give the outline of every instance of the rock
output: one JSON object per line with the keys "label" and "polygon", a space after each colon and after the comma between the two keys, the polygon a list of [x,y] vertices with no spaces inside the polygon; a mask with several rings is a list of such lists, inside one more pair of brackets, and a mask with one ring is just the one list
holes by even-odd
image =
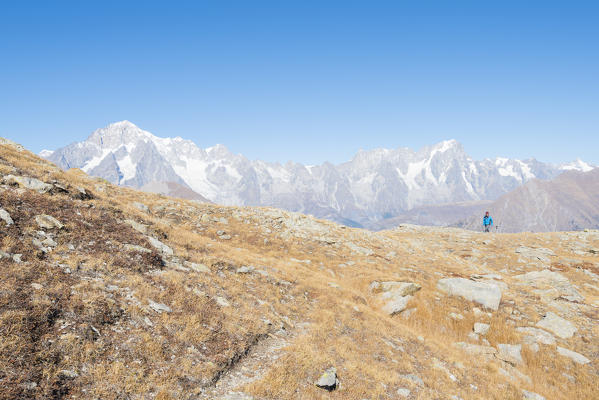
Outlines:
{"label": "rock", "polygon": [[[398,296],[405,296],[413,294],[421,289],[421,285],[416,283],[408,282],[398,282],[390,281],[388,282],[381,282],[377,287],[380,291],[384,292],[383,298],[390,298]],[[373,282],[371,286],[375,283]]]}
{"label": "rock", "polygon": [[544,262],[549,264],[550,260],[547,256],[555,256],[555,254],[552,250],[544,248],[531,248],[523,246],[519,246],[515,252],[527,258]]}
{"label": "rock", "polygon": [[501,290],[499,286],[495,284],[484,282],[477,282],[462,278],[443,278],[437,282],[437,288],[446,293],[453,296],[459,296],[471,301],[476,302],[488,308],[496,311],[498,309],[501,299]]}
{"label": "rock", "polygon": [[542,396],[536,393],[524,390],[522,390],[523,395],[523,399],[528,400],[546,400],[545,397]]}
{"label": "rock", "polygon": [[31,286],[33,288],[36,290],[40,290],[44,287],[40,284],[36,283],[32,283]]}
{"label": "rock", "polygon": [[[573,287],[568,278],[556,272],[547,269],[539,271],[533,271],[525,274],[514,276],[514,278],[529,286],[540,287],[543,285],[549,286],[553,288],[557,291],[557,297],[560,296],[570,301],[579,302],[584,302],[584,297]],[[543,293],[538,293],[543,297]]]}
{"label": "rock", "polygon": [[202,216],[200,218],[200,222],[204,224],[209,224],[211,220],[209,215],[207,214],[202,214]]}
{"label": "rock", "polygon": [[16,184],[21,187],[36,191],[40,193],[47,193],[53,189],[53,185],[43,182],[35,178],[25,176],[21,176],[7,175],[4,179],[5,182],[9,184]]}
{"label": "rock", "polygon": [[251,396],[245,393],[241,392],[231,392],[219,398],[219,400],[252,400],[255,399]]}
{"label": "rock", "polygon": [[336,373],[336,368],[332,367],[324,372],[319,379],[315,384],[318,387],[330,391],[332,391],[336,389],[339,383]]}
{"label": "rock", "polygon": [[460,348],[466,352],[473,355],[493,355],[497,353],[497,351],[494,347],[471,344],[463,342],[454,343],[454,346]]}
{"label": "rock", "polygon": [[57,245],[57,244],[52,238],[48,237],[41,242],[42,244],[43,245],[47,247],[56,247]]}
{"label": "rock", "polygon": [[222,306],[223,307],[229,307],[230,305],[230,304],[225,298],[218,296],[214,298],[214,299],[218,305]]}
{"label": "rock", "polygon": [[391,299],[383,306],[382,310],[390,315],[394,315],[400,313],[406,309],[408,303],[412,298],[412,296],[399,296]]}
{"label": "rock", "polygon": [[408,374],[404,375],[401,375],[399,376],[410,381],[419,386],[424,386],[424,382],[423,381],[418,375],[412,374]]}
{"label": "rock", "polygon": [[399,388],[396,393],[400,396],[403,397],[408,397],[410,395],[411,391],[409,389],[405,388]]}
{"label": "rock", "polygon": [[131,203],[132,206],[144,212],[149,213],[149,209],[145,204],[138,202],[135,202]]}
{"label": "rock", "polygon": [[1,219],[5,222],[7,226],[13,225],[14,223],[14,222],[9,213],[5,210],[1,208],[0,209],[0,219]]}
{"label": "rock", "polygon": [[138,245],[128,244],[124,244],[124,249],[127,251],[133,251],[143,253],[151,253],[151,250],[144,247]]}
{"label": "rock", "polygon": [[498,352],[496,353],[496,357],[511,364],[523,364],[523,360],[521,356],[521,345],[501,344],[497,344]]}
{"label": "rock", "polygon": [[140,223],[137,222],[133,220],[128,219],[123,221],[126,224],[130,226],[135,230],[143,234],[147,234],[147,225]]}
{"label": "rock", "polygon": [[557,336],[563,339],[567,339],[572,337],[577,330],[577,329],[571,322],[566,320],[551,312],[547,312],[544,318],[535,325],[538,327],[547,330],[553,333]]}
{"label": "rock", "polygon": [[250,273],[254,271],[254,267],[252,266],[241,266],[243,267],[239,267],[236,271],[236,273],[241,274],[246,274]]}
{"label": "rock", "polygon": [[567,357],[571,359],[575,362],[579,364],[586,364],[590,362],[590,360],[581,354],[565,348],[558,346],[557,347],[557,352],[561,355]]}
{"label": "rock", "polygon": [[82,187],[77,187],[76,189],[77,191],[74,197],[77,199],[82,200],[90,200],[94,198],[94,196],[84,188]]}
{"label": "rock", "polygon": [[39,215],[35,216],[35,220],[39,227],[45,229],[55,229],[53,228],[61,229],[65,226],[59,221],[55,218],[49,215],[41,214],[43,215]]}
{"label": "rock", "polygon": [[351,242],[345,242],[345,245],[353,252],[360,255],[369,256],[374,254],[375,253],[371,249],[356,245],[355,243]]}
{"label": "rock", "polygon": [[156,239],[151,236],[147,236],[147,238],[150,244],[156,249],[163,254],[168,256],[172,256],[174,253],[172,249],[168,246],[157,239]]}
{"label": "rock", "polygon": [[170,313],[172,310],[171,308],[162,303],[158,303],[148,299],[148,303],[150,308],[159,313],[164,312]]}
{"label": "rock", "polygon": [[556,342],[555,338],[549,333],[541,329],[530,327],[520,327],[516,328],[517,332],[525,334],[529,337],[533,339],[537,343],[548,345],[554,345]]}
{"label": "rock", "polygon": [[219,236],[219,239],[224,240],[230,240],[232,238],[231,235],[227,234],[224,234]]}
{"label": "rock", "polygon": [[489,330],[490,326],[489,324],[482,323],[478,323],[478,322],[474,324],[474,328],[473,329],[474,333],[481,335],[486,335]]}
{"label": "rock", "polygon": [[78,377],[80,375],[76,372],[71,370],[62,370],[57,374],[61,377],[69,379],[74,379]]}
{"label": "rock", "polygon": [[456,321],[459,321],[464,319],[464,316],[461,314],[452,312],[447,315],[452,319]]}
{"label": "rock", "polygon": [[189,268],[196,272],[203,273],[210,273],[211,271],[209,267],[203,264],[201,264],[185,261],[184,264]]}

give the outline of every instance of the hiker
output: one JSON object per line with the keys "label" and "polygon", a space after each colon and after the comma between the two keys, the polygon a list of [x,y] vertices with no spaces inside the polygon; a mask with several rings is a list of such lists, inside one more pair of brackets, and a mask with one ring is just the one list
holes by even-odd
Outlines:
{"label": "hiker", "polygon": [[489,211],[486,211],[485,215],[483,219],[484,232],[490,232],[490,230],[493,225],[493,220],[491,216],[490,218]]}

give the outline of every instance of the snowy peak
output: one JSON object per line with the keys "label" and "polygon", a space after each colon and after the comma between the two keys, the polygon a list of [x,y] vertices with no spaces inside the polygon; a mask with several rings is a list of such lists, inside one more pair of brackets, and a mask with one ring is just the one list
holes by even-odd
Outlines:
{"label": "snowy peak", "polygon": [[567,171],[572,170],[583,172],[588,172],[592,170],[596,167],[589,164],[583,161],[579,158],[574,161],[570,163],[560,165],[560,169],[563,170]]}

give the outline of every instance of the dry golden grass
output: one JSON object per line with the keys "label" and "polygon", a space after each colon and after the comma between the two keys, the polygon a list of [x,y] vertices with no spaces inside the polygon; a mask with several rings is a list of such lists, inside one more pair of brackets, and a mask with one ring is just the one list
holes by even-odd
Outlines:
{"label": "dry golden grass", "polygon": [[[205,398],[227,371],[253,358],[251,351],[275,336],[288,343],[277,357],[263,361],[255,380],[236,388],[263,399],[396,399],[398,387],[410,388],[412,398],[521,399],[523,388],[543,395],[548,399],[596,399],[599,346],[596,309],[586,305],[570,314],[579,331],[575,337],[558,343],[593,359],[583,367],[555,354],[554,346],[543,346],[536,354],[523,345],[524,364],[516,368],[532,382],[504,377],[501,371],[513,368],[501,361],[468,355],[454,346],[454,342],[468,342],[475,321],[492,325],[486,338],[491,346],[523,342],[515,327],[537,322],[545,311],[556,311],[555,305],[544,302],[527,287],[517,285],[511,276],[537,269],[532,262],[520,262],[513,249],[521,245],[553,248],[559,260],[576,257],[581,263],[564,262],[553,265],[585,294],[587,305],[599,299],[584,283],[592,282],[582,269],[599,273],[596,255],[574,255],[559,234],[505,234],[488,236],[451,229],[394,230],[375,234],[322,221],[306,223],[304,228],[289,226],[287,221],[305,221],[299,216],[263,208],[237,208],[183,201],[114,186],[76,170],[65,172],[29,153],[0,144],[0,174],[28,175],[47,182],[58,180],[68,191],[47,194],[11,189],[0,192],[0,207],[9,211],[16,224],[8,228],[0,222],[0,250],[23,254],[23,264],[0,259],[0,398],[180,399]],[[476,304],[438,293],[437,280],[448,276],[467,277],[479,273],[500,273],[509,287],[497,312],[475,318]],[[382,300],[368,288],[372,281],[414,281],[422,286],[408,305],[411,313],[390,317],[381,310]],[[44,255],[30,241],[38,229],[33,217],[42,213],[53,215],[66,225],[55,237],[58,247]],[[167,264],[142,234],[123,221],[132,220],[147,226],[147,233],[170,246],[183,269]],[[330,393],[312,385],[329,366],[335,366],[342,386]],[[183,261],[205,264],[211,272],[188,270]],[[173,312],[154,312],[149,306],[151,301],[167,305]],[[371,256],[352,251],[347,242],[373,250]],[[125,250],[123,244],[137,245],[152,250],[146,253]],[[77,187],[85,188],[94,199],[78,200]],[[422,387],[405,376],[416,374],[425,382]],[[253,266],[254,273],[235,273],[241,266]],[[588,246],[599,247],[597,236],[589,236]],[[232,236],[230,240],[219,239],[219,229]],[[145,203],[150,212],[138,209],[133,202]],[[77,377],[66,377],[62,370],[77,372]],[[452,320],[448,314],[462,314],[463,320]]]}

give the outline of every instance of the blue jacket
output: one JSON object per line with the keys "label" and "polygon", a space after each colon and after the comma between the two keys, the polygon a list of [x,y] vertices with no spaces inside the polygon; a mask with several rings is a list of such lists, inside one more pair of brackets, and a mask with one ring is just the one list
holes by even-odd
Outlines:
{"label": "blue jacket", "polygon": [[489,216],[485,216],[483,219],[483,225],[486,226],[493,225],[493,219]]}

